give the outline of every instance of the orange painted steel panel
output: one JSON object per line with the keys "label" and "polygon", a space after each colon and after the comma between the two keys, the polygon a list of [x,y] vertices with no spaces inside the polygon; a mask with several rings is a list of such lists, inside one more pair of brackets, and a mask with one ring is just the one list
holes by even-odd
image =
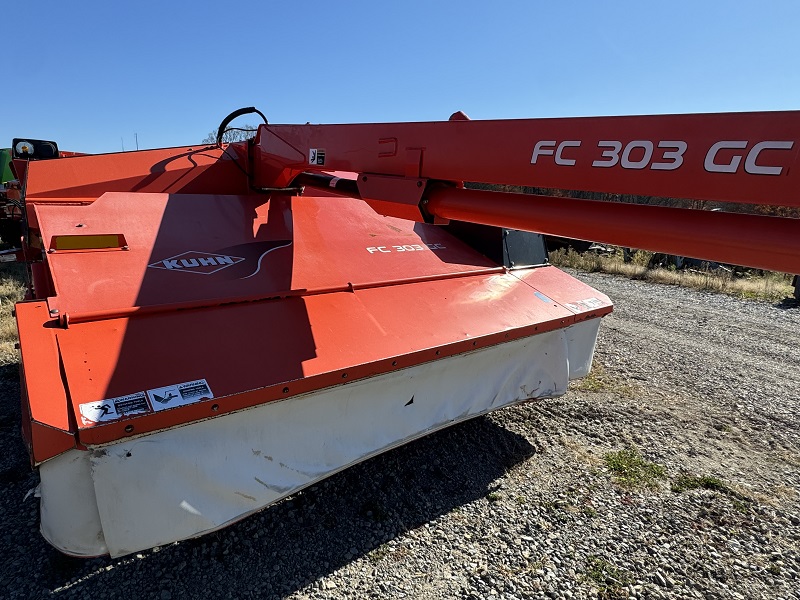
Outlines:
{"label": "orange painted steel panel", "polygon": [[440,229],[376,215],[363,201],[338,197],[328,198],[272,196],[223,196],[108,193],[89,206],[35,206],[45,245],[54,237],[74,233],[79,223],[81,232],[120,231],[125,237],[128,250],[60,252],[46,254],[56,291],[48,306],[76,321],[134,314],[140,306],[163,311],[171,308],[207,306],[222,303],[360,287],[498,268],[495,264]]}
{"label": "orange painted steel panel", "polygon": [[[584,318],[601,316],[612,309],[607,299],[582,316],[562,304],[600,295],[553,268],[538,269],[545,275],[529,280],[525,271],[508,272],[438,227],[378,215],[363,201],[331,195],[315,197],[108,192],[84,207],[52,201],[32,207],[46,248],[59,236],[116,232],[124,236],[126,248],[57,251],[44,254],[54,293],[42,308],[56,311],[61,328],[56,329],[73,421],[77,422],[81,444],[96,444],[177,425],[566,326]],[[157,412],[146,402],[146,412],[99,423],[82,416],[81,406],[108,400],[142,392],[193,380],[206,380],[216,398]],[[567,285],[569,291],[556,301],[538,289],[538,285]]]}
{"label": "orange painted steel panel", "polygon": [[31,452],[32,463],[36,465],[70,450],[78,446],[74,432],[66,432],[60,429],[54,428],[40,422],[31,420],[30,423],[30,433],[31,437],[29,445]]}
{"label": "orange painted steel panel", "polygon": [[[514,274],[474,275],[461,278],[275,300],[79,324],[60,333],[66,374],[82,443],[99,443],[218,415],[269,401],[358,379],[565,326],[577,321],[573,312],[558,304],[546,301]],[[216,397],[212,400],[101,424],[80,421],[79,405],[196,379],[205,379]],[[587,286],[582,286],[574,301],[599,294]],[[570,277],[552,268],[545,268],[552,272],[549,284]],[[611,304],[604,297],[606,313]]]}
{"label": "orange painted steel panel", "polygon": [[[401,176],[407,176],[407,149],[421,150],[420,166],[414,177],[452,181],[469,181],[550,188],[794,206],[800,206],[800,111],[472,121],[330,125],[261,125],[256,140],[264,160],[256,164],[256,177],[263,181],[307,170],[337,170]],[[314,148],[325,149],[324,166],[309,165],[303,158]],[[393,153],[386,153],[386,140],[392,140]]]}
{"label": "orange painted steel panel", "polygon": [[249,189],[245,175],[231,159],[237,154],[233,147],[229,147],[227,154],[217,147],[188,146],[184,147],[111,154],[77,156],[55,160],[33,161],[28,164],[26,195],[27,201],[41,202],[56,201],[88,202],[109,191],[128,192],[177,193],[247,193]]}
{"label": "orange painted steel panel", "polygon": [[76,446],[75,427],[60,369],[57,335],[61,331],[50,316],[45,302],[24,302],[16,305],[16,318],[19,331],[21,364],[23,370],[24,392],[23,412],[26,423],[25,432],[33,460],[38,463]]}
{"label": "orange painted steel panel", "polygon": [[514,272],[525,284],[531,286],[539,298],[549,300],[553,303],[566,308],[575,315],[576,321],[605,316],[612,311],[612,302],[607,296],[576,279],[567,275],[555,268],[547,268],[527,269]]}
{"label": "orange painted steel panel", "polygon": [[558,235],[741,265],[790,273],[800,272],[800,254],[797,249],[800,238],[800,219],[785,218],[582,200],[572,200],[565,204],[562,198],[472,190],[441,188],[429,193],[428,211],[439,217]]}

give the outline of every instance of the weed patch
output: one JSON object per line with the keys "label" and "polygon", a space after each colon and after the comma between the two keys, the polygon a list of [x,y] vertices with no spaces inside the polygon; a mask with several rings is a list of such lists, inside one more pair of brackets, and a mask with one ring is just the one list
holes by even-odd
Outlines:
{"label": "weed patch", "polygon": [[587,559],[587,567],[585,573],[585,579],[595,585],[598,589],[598,598],[605,600],[614,600],[624,598],[628,598],[628,593],[626,587],[634,581],[633,575],[619,568],[602,558],[595,556],[589,556]]}
{"label": "weed patch", "polygon": [[732,491],[728,485],[718,478],[711,476],[693,476],[684,474],[676,478],[671,485],[671,490],[676,493],[680,493],[686,491],[696,489],[707,489],[725,493],[731,493]]}
{"label": "weed patch", "polygon": [[657,481],[665,476],[665,470],[663,466],[646,461],[635,448],[627,448],[619,451],[606,453],[604,457],[606,465],[613,475],[616,482],[623,487],[630,489],[645,487],[650,488],[657,488]]}
{"label": "weed patch", "polygon": [[734,509],[738,512],[747,514],[749,511],[754,499],[749,498],[738,492],[725,482],[717,477],[705,475],[703,476],[697,476],[685,474],[681,474],[671,483],[671,491],[678,493],[696,489],[702,489],[711,490],[723,494],[729,498]]}
{"label": "weed patch", "polygon": [[629,397],[634,394],[634,387],[629,384],[618,381],[608,373],[602,364],[594,360],[590,372],[584,377],[576,381],[572,382],[572,386],[576,391],[596,393],[603,392],[612,392],[622,396]]}

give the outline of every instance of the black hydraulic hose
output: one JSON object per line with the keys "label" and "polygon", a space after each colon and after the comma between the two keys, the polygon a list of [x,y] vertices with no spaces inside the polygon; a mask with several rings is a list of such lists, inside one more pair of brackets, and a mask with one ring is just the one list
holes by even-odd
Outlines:
{"label": "black hydraulic hose", "polygon": [[254,113],[259,115],[267,125],[268,121],[264,114],[254,107],[244,107],[246,108],[241,108],[234,111],[224,118],[219,127],[216,139],[216,142],[218,146],[222,144],[222,138],[227,126],[235,119],[243,115]]}
{"label": "black hydraulic hose", "polygon": [[350,196],[356,198],[361,198],[356,180],[341,178],[329,175],[316,173],[304,172],[296,177],[292,183],[292,187],[312,187],[332,190],[340,194]]}

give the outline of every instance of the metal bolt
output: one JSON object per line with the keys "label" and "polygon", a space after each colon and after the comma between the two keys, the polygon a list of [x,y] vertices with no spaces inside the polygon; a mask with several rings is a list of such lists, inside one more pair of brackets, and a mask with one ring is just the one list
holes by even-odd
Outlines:
{"label": "metal bolt", "polygon": [[417,187],[422,187],[423,184],[422,181],[418,181],[417,183]]}
{"label": "metal bolt", "polygon": [[50,308],[49,312],[51,316],[54,316],[59,314],[59,310],[55,308],[51,309]]}
{"label": "metal bolt", "polygon": [[56,251],[56,249],[55,248],[51,248],[46,252],[51,253],[55,253]]}
{"label": "metal bolt", "polygon": [[127,425],[125,428],[125,432],[128,433],[129,433],[133,432],[134,428],[133,425]]}
{"label": "metal bolt", "polygon": [[129,246],[127,245],[125,245],[120,248],[123,250],[129,250]]}
{"label": "metal bolt", "polygon": [[76,224],[77,229],[78,228],[81,228],[85,226],[83,223],[80,223]]}
{"label": "metal bolt", "polygon": [[215,412],[219,410],[219,405],[217,404],[213,404],[211,408],[213,412],[214,411]]}

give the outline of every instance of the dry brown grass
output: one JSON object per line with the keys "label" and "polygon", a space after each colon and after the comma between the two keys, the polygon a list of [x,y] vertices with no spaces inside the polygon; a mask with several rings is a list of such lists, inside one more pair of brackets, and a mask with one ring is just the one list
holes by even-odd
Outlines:
{"label": "dry brown grass", "polygon": [[778,302],[792,296],[791,276],[787,274],[766,272],[761,276],[750,271],[742,277],[723,269],[706,271],[688,270],[680,271],[668,268],[659,268],[649,269],[647,265],[653,253],[637,250],[631,263],[624,263],[621,250],[609,255],[600,255],[588,252],[580,254],[571,249],[569,251],[559,250],[550,253],[550,262],[556,266],[573,268],[588,272],[602,272],[655,283],[680,286],[694,289],[726,294],[740,298],[764,300]]}
{"label": "dry brown grass", "polygon": [[591,371],[584,378],[570,382],[570,388],[576,391],[593,393],[608,392],[624,397],[633,397],[636,392],[635,386],[623,381],[609,373],[602,364],[595,358],[592,363]]}
{"label": "dry brown grass", "polygon": [[0,366],[18,362],[18,353],[14,346],[18,339],[15,319],[11,315],[15,303],[23,299],[25,291],[25,285],[24,266],[12,263],[0,265]]}

